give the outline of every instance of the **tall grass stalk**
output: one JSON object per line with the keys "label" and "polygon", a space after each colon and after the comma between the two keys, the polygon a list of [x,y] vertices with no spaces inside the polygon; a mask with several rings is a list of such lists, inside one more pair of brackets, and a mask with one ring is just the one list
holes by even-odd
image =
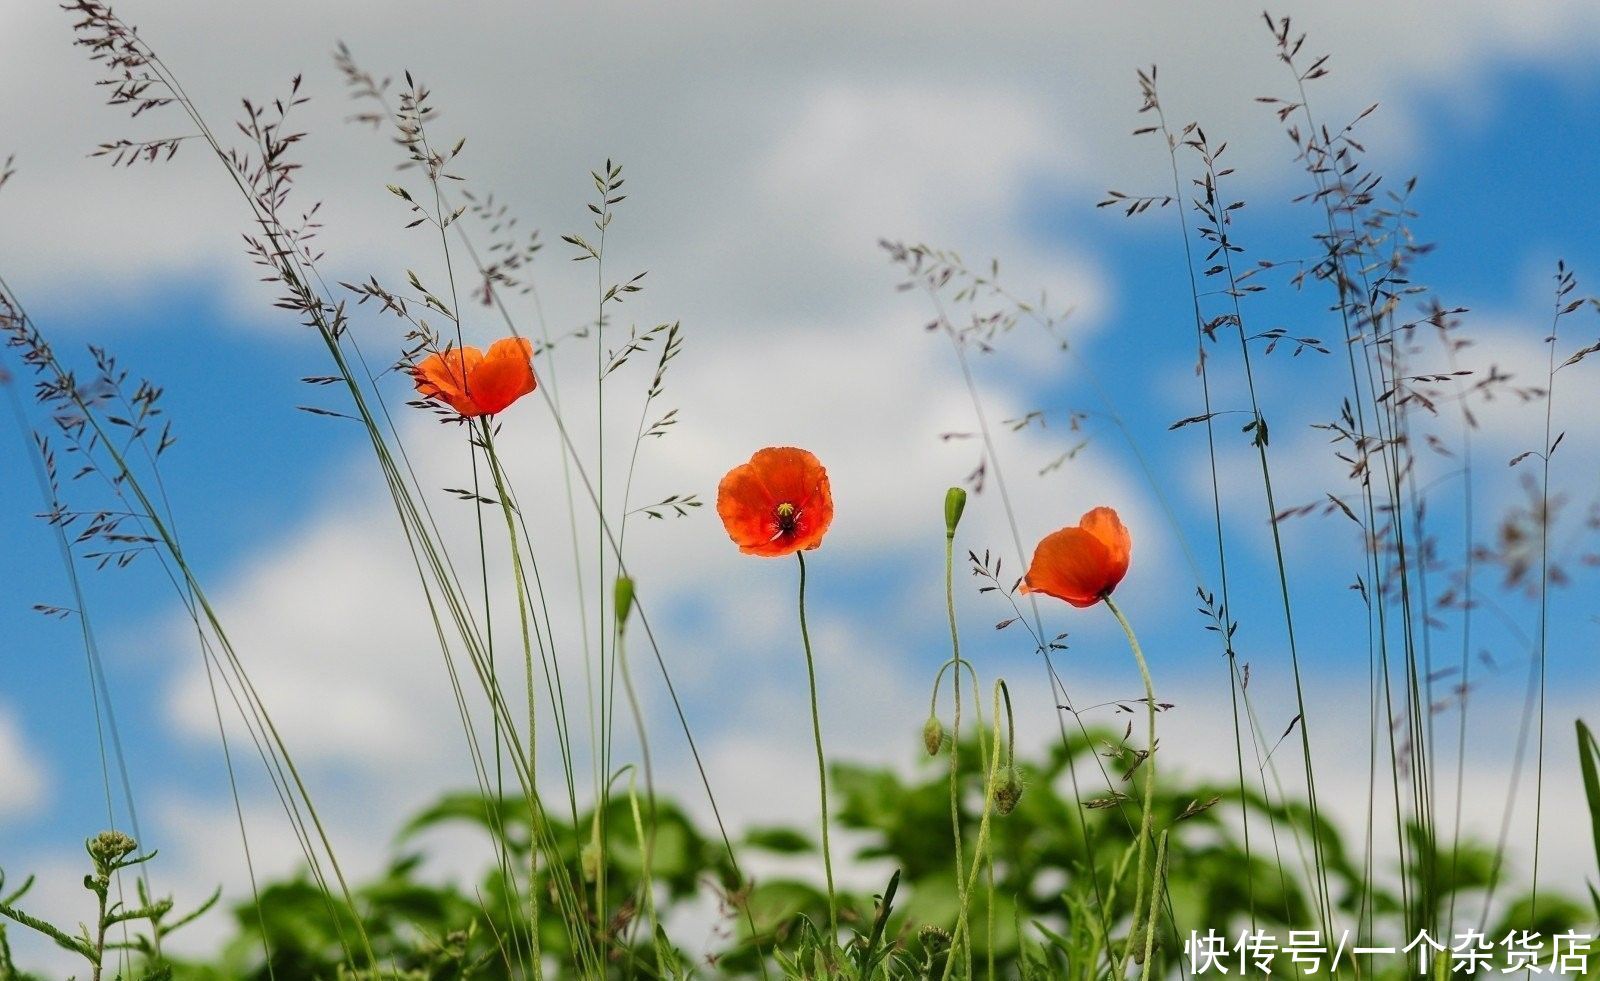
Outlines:
{"label": "tall grass stalk", "polygon": [[[62,365],[10,288],[0,280],[0,296],[11,313],[7,323],[12,345],[24,349],[24,361],[41,374],[41,396],[71,415],[70,432],[92,435],[92,448],[98,451],[98,463],[92,463],[90,472],[99,474],[148,534],[148,540],[190,615],[222,656],[215,664],[227,674],[244,722],[262,757],[314,877],[329,891],[325,870],[331,870],[342,900],[355,909],[355,903],[325,827],[299,771],[191,566],[187,563],[173,530],[146,488],[145,480],[120,449],[124,444],[109,431],[113,424],[103,417],[94,401],[79,386],[73,374]],[[368,964],[376,961],[363,925],[357,921],[359,939]]]}
{"label": "tall grass stalk", "polygon": [[1552,457],[1561,439],[1552,432],[1557,368],[1556,350],[1561,318],[1581,307],[1583,300],[1568,300],[1577,287],[1576,279],[1562,261],[1557,266],[1554,309],[1549,333],[1545,340],[1547,351],[1547,376],[1544,400],[1543,439],[1538,455],[1541,465],[1538,520],[1539,546],[1539,597],[1537,639],[1539,694],[1534,834],[1531,893],[1532,917],[1537,918],[1539,896],[1539,879],[1543,820],[1545,737],[1547,715],[1550,560],[1549,541],[1551,518],[1550,474]]}
{"label": "tall grass stalk", "polygon": [[[38,612],[75,618],[84,653],[107,829],[118,830],[117,806],[112,787],[112,772],[114,767],[128,823],[136,840],[144,839],[111,693],[78,566],[78,559],[67,537],[66,526],[74,517],[63,500],[48,438],[30,425],[24,407],[9,376],[0,375],[0,387],[4,388],[23,447],[38,488],[47,522],[63,564],[73,604],[72,610],[42,609]],[[0,322],[14,304],[0,279]],[[149,891],[149,875],[145,862],[134,866],[139,881]],[[121,955],[126,962],[129,926],[125,920],[122,925],[124,950]],[[126,903],[120,871],[114,878],[120,901]]]}
{"label": "tall grass stalk", "polygon": [[[257,251],[275,268],[277,278],[290,290],[291,302],[321,334],[355,406],[358,417],[367,428],[412,547],[419,552],[418,565],[433,585],[424,584],[429,606],[439,626],[437,603],[442,602],[446,621],[453,624],[496,718],[496,732],[505,724],[504,700],[500,695],[493,671],[488,667],[486,645],[461,601],[448,556],[426,515],[426,507],[413,492],[401,470],[395,467],[384,437],[340,348],[348,344],[354,351],[354,342],[344,334],[342,307],[321,300],[311,283],[318,282],[309,256],[296,249],[293,237],[275,215],[278,199],[256,194],[250,177],[263,177],[274,196],[286,180],[268,169],[249,176],[242,171],[247,159],[223,150],[210,135],[189,102],[162,66],[158,68],[161,78],[189,114],[250,204],[267,242],[274,243]],[[117,31],[120,39],[131,37],[104,8],[91,4],[84,9],[93,27]],[[271,123],[258,127],[253,120],[247,131],[260,139],[265,152],[284,144],[283,134],[274,130]],[[600,534],[613,553],[620,551],[610,533],[596,488],[582,477],[599,514]],[[674,691],[672,697],[709,796],[710,786],[687,730],[687,723]],[[582,465],[572,456],[576,450],[557,416],[557,422],[566,456],[573,459],[574,469],[582,476]],[[663,673],[667,669],[641,608],[640,618]],[[523,766],[517,766],[526,796],[535,797],[530,775]],[[586,959],[587,940],[573,941],[580,960]],[[557,871],[558,892],[569,888],[563,872]],[[277,153],[263,152],[262,160],[277,159]],[[721,833],[731,856],[732,850],[724,828]],[[603,799],[607,781],[601,780],[598,789]],[[448,655],[449,644],[442,633],[438,634]],[[128,41],[144,52],[143,41]],[[152,56],[142,56],[153,65],[158,64]],[[713,811],[718,810],[712,796]]]}
{"label": "tall grass stalk", "polygon": [[[75,7],[86,18],[80,25],[81,41],[96,51],[119,52],[118,59],[136,58],[184,110],[246,200],[263,238],[254,251],[288,293],[283,305],[300,312],[321,337],[375,451],[413,549],[420,549],[419,562],[429,573],[460,636],[494,710],[496,732],[507,730],[498,684],[460,594],[451,568],[434,539],[432,524],[406,483],[406,474],[395,463],[387,441],[345,353],[345,345],[356,351],[354,340],[344,332],[343,308],[320,298],[313,257],[301,247],[297,233],[278,217],[291,171],[282,151],[297,138],[281,129],[286,112],[297,103],[297,95],[278,103],[277,119],[265,119],[260,111],[247,103],[245,132],[258,144],[260,165],[252,165],[250,156],[222,148],[171,73],[148,46],[99,3],[86,2]],[[525,794],[535,796],[529,772],[520,767]],[[573,944],[583,958],[585,944],[580,940]],[[428,590],[428,604],[434,610],[433,590]]]}
{"label": "tall grass stalk", "polygon": [[[1240,726],[1240,700],[1250,698],[1243,686],[1233,642],[1232,597],[1222,513],[1222,499],[1216,449],[1215,410],[1213,405],[1208,352],[1206,348],[1206,318],[1203,314],[1186,209],[1180,205],[1174,209],[1183,249],[1185,270],[1195,325],[1195,349],[1197,372],[1200,378],[1219,586],[1222,606],[1215,610],[1213,629],[1219,637],[1227,667],[1244,849],[1247,864],[1253,862],[1244,768],[1243,741]],[[1158,132],[1164,144],[1172,181],[1172,203],[1184,200],[1178,160],[1179,137],[1170,129],[1157,89],[1157,69],[1152,66],[1148,73],[1140,71],[1139,80],[1144,101],[1141,112],[1155,112]],[[1253,930],[1256,926],[1254,878],[1249,883],[1249,902]],[[1208,607],[1212,605],[1203,583],[1197,585]],[[1193,129],[1185,126],[1184,137]]]}
{"label": "tall grass stalk", "polygon": [[1233,264],[1234,253],[1240,250],[1229,234],[1234,208],[1219,196],[1220,172],[1216,165],[1216,154],[1207,142],[1203,130],[1198,129],[1188,142],[1200,156],[1205,169],[1195,206],[1205,221],[1196,231],[1213,246],[1208,257],[1225,277],[1231,324],[1236,330],[1251,419],[1245,428],[1256,451],[1272,540],[1276,579],[1284,624],[1296,702],[1308,806],[1310,810],[1312,845],[1316,868],[1319,923],[1325,934],[1332,926],[1332,908],[1323,867],[1321,833],[1312,749],[1287,561],[1284,552],[1272,468],[1268,457],[1269,428],[1259,400],[1241,301],[1244,293]]}

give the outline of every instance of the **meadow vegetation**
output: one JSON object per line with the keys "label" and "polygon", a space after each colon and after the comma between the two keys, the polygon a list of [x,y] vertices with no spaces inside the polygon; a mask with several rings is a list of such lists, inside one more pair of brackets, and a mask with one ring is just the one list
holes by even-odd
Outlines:
{"label": "meadow vegetation", "polygon": [[[1059,530],[1034,543],[1018,531],[1004,437],[1033,421],[991,419],[972,367],[1022,330],[1048,334],[1086,380],[1081,421],[1125,446],[1161,502],[1168,484],[1076,347],[1067,313],[948,249],[885,239],[886,285],[926,295],[928,343],[946,344],[969,394],[978,463],[958,487],[926,489],[930,534],[945,533],[943,592],[926,600],[950,631],[925,720],[907,719],[908,771],[830,762],[807,616],[807,553],[824,548],[836,506],[824,459],[801,447],[752,447],[749,461],[729,460],[714,503],[687,492],[641,501],[632,478],[641,454],[670,453],[678,417],[667,391],[692,325],[635,325],[623,311],[649,279],[612,258],[629,192],[622,164],[605,160],[587,176],[589,224],[548,247],[466,177],[465,139],[440,132],[426,84],[369,73],[342,44],[334,56],[365,125],[393,140],[395,225],[445,280],[376,271],[356,281],[325,279],[317,203],[302,194],[296,109],[311,96],[299,77],[225,126],[204,116],[150,39],[97,0],[64,3],[111,104],[164,136],[110,139],[94,151],[116,167],[158,166],[178,154],[202,154],[237,195],[246,248],[286,325],[318,337],[327,358],[308,411],[355,422],[384,485],[460,720],[465,787],[405,822],[383,874],[354,880],[250,668],[261,652],[236,649],[168,502],[161,462],[177,443],[157,377],[146,381],[102,347],[58,352],[13,285],[0,278],[0,321],[17,369],[8,386],[77,605],[40,614],[87,621],[81,575],[148,575],[170,582],[207,673],[228,771],[259,768],[303,854],[300,872],[229,896],[152,896],[144,871],[163,857],[142,847],[107,679],[85,629],[109,813],[127,818],[86,840],[82,926],[32,916],[25,856],[0,855],[0,979],[32,977],[13,963],[8,941],[21,929],[46,935],[94,978],[538,978],[542,977],[1161,978],[1196,975],[1192,931],[1394,944],[1426,932],[1448,943],[1421,970],[1439,979],[1461,972],[1460,936],[1494,945],[1471,973],[1558,965],[1557,935],[1600,926],[1600,894],[1564,896],[1543,883],[1537,827],[1526,877],[1507,874],[1511,840],[1471,841],[1461,830],[1461,799],[1474,779],[1464,749],[1483,672],[1472,630],[1518,637],[1501,660],[1526,668],[1521,717],[1504,726],[1540,822],[1591,822],[1600,853],[1600,748],[1582,723],[1549,710],[1552,604],[1575,601],[1598,517],[1575,512],[1559,480],[1595,471],[1565,457],[1553,405],[1589,397],[1597,307],[1565,264],[1554,270],[1545,373],[1536,379],[1462,367],[1471,316],[1421,284],[1412,181],[1386,180],[1366,163],[1362,120],[1321,121],[1314,100],[1330,69],[1287,18],[1268,17],[1260,42],[1283,63],[1283,92],[1261,97],[1262,124],[1284,129],[1308,227],[1303,257],[1256,255],[1245,242],[1226,142],[1200,124],[1166,117],[1155,67],[1138,71],[1132,153],[1155,155],[1171,173],[1169,187],[1109,190],[1101,206],[1167,225],[1189,272],[1185,335],[1149,340],[1194,352],[1194,414],[1172,424],[1207,445],[1212,510],[1191,592],[1167,600],[1193,614],[1225,678],[1237,779],[1210,784],[1181,779],[1162,764],[1162,691],[1115,590],[1166,527],[1125,528],[1115,505],[1045,519]],[[807,666],[820,825],[742,828],[726,822],[671,672],[677,654],[658,642],[651,583],[629,573],[644,522],[694,519],[755,561],[794,566],[794,656]],[[1351,659],[1367,665],[1371,771],[1367,828],[1337,827],[1318,791],[1317,705],[1301,674],[1303,608],[1286,531],[1360,537],[1364,561],[1349,572],[1366,617],[1351,629]],[[1264,724],[1233,617],[1242,583],[1224,505],[1240,479],[1259,485],[1274,558],[1273,605],[1294,700],[1287,729]],[[1265,373],[1294,371],[1301,358],[1334,359],[1342,380],[1318,429],[1348,478],[1314,501],[1284,500]],[[1111,720],[1077,708],[1045,612],[1115,622],[1142,688]],[[477,515],[469,540],[447,536],[402,440],[402,413],[437,416],[432,439],[457,441],[471,462],[447,496]],[[969,590],[1039,666],[1027,677],[998,678],[963,653],[956,591]],[[493,858],[474,881],[441,883],[423,875],[418,835],[443,827],[471,830]],[[1546,424],[1514,460],[1486,459],[1473,442],[1486,414],[1507,403],[1543,405]],[[1014,700],[1050,698],[1058,707],[1047,753],[1019,754]],[[1299,297],[1320,338],[1255,322],[1251,299],[1267,289]],[[232,937],[208,959],[172,953],[169,936],[202,916],[231,918]],[[1481,513],[1474,492],[1487,468],[1520,472],[1528,502],[1503,515]],[[536,281],[562,275],[593,281],[591,307],[545,319]],[[565,509],[571,541],[537,541],[519,503],[536,495]],[[560,444],[534,448],[500,413],[522,401],[551,416]],[[705,806],[657,788],[660,754],[688,756]],[[1416,954],[1343,958],[1340,976],[1416,977]],[[652,746],[640,707],[645,685],[665,702],[684,739]],[[1548,782],[1583,783],[1591,814],[1544,814]],[[515,486],[502,453],[542,452],[550,487]],[[971,541],[961,519],[978,506],[1006,515],[1006,540]],[[1546,748],[1577,733],[1582,772],[1546,770]],[[1302,973],[1289,949],[1254,951],[1255,972]],[[596,417],[573,426],[561,394],[593,391]],[[885,869],[877,890],[850,889],[836,868]],[[775,856],[811,874],[751,875],[750,863]],[[578,584],[576,608],[547,601],[555,580]],[[510,577],[492,580],[490,554],[510,555]],[[1395,870],[1374,859],[1380,839],[1400,856]],[[1243,446],[1250,466],[1225,472],[1229,450]],[[697,939],[711,909],[713,950]],[[252,848],[240,808],[239,848]],[[1046,470],[1073,468],[1072,450]]]}

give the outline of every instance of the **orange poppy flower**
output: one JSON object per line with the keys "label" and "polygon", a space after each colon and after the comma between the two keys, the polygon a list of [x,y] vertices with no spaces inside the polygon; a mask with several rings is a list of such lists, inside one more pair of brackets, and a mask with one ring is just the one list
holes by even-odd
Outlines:
{"label": "orange poppy flower", "polygon": [[717,510],[731,539],[745,554],[776,557],[819,547],[834,515],[828,474],[815,455],[808,451],[791,447],[770,447],[757,451],[748,462],[731,469],[718,486]]}
{"label": "orange poppy flower", "polygon": [[497,414],[523,396],[535,390],[537,385],[531,362],[533,344],[527,338],[509,337],[494,342],[485,354],[474,347],[464,347],[430,355],[414,367],[413,374],[418,392],[423,398],[441,402],[467,418]]}
{"label": "orange poppy flower", "polygon": [[1131,538],[1114,508],[1098,507],[1085,514],[1077,525],[1060,529],[1040,541],[1021,586],[1023,593],[1044,593],[1081,608],[1093,606],[1113,591],[1128,572],[1131,554]]}

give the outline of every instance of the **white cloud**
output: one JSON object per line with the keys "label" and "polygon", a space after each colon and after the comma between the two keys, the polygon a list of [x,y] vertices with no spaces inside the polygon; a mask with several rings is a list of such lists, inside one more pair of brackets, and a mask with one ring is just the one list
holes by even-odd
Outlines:
{"label": "white cloud", "polygon": [[[310,132],[304,181],[328,203],[325,242],[341,271],[383,267],[406,248],[379,141],[340,122],[351,111],[327,57],[334,39],[344,37],[376,72],[410,69],[435,86],[442,130],[471,137],[460,169],[554,233],[578,226],[587,170],[609,156],[631,165],[638,255],[697,304],[677,306],[692,317],[711,299],[755,301],[787,279],[807,282],[813,304],[846,309],[877,270],[859,267],[877,235],[951,234],[972,250],[1017,255],[1015,219],[1030,212],[1029,184],[1042,180],[1097,191],[1107,183],[1160,179],[1161,160],[1128,139],[1138,101],[1131,69],[1158,61],[1175,119],[1200,118],[1235,147],[1244,179],[1261,179],[1263,167],[1297,184],[1275,124],[1253,98],[1292,85],[1254,8],[1205,8],[1176,3],[1130,9],[1078,3],[977,8],[948,1],[910,17],[887,5],[831,3],[796,12],[713,3],[658,11],[626,5],[489,3],[456,10],[443,25],[426,3],[390,4],[378,18],[362,5],[279,4],[269,16],[187,0],[157,5],[135,1],[119,6],[185,79],[216,127],[226,129],[241,95],[271,97],[299,70],[316,99],[300,111]],[[247,283],[234,232],[242,214],[209,162],[187,147],[172,167],[112,175],[83,154],[107,137],[183,129],[171,118],[133,124],[103,106],[82,53],[69,50],[68,17],[47,4],[20,4],[0,14],[18,53],[0,69],[0,111],[21,172],[1,204],[10,228],[26,230],[26,249],[12,248],[11,278],[23,288],[70,284],[86,274],[144,289],[191,271]],[[1581,56],[1600,23],[1592,6],[1576,2],[1544,5],[1537,13],[1493,2],[1394,5],[1364,2],[1304,14],[1311,50],[1333,52],[1334,80],[1316,88],[1324,119],[1335,120],[1381,98],[1374,148],[1405,146],[1413,98],[1468,92],[1490,66],[1520,58],[1559,64]],[[855,269],[825,262],[816,250],[842,247]]]}
{"label": "white cloud", "polygon": [[30,816],[46,803],[49,791],[49,780],[41,764],[42,756],[27,740],[11,712],[0,708],[0,821]]}
{"label": "white cloud", "polygon": [[[873,245],[862,229],[873,228],[923,241],[940,241],[957,230],[1010,214],[1023,170],[1049,160],[1052,171],[1065,171],[1068,160],[1058,159],[1064,139],[1035,97],[1025,94],[902,86],[881,87],[859,83],[831,85],[803,93],[795,123],[755,165],[758,191],[783,229],[814,227],[812,234],[841,256],[855,256]],[[942,200],[946,206],[932,210],[928,203]],[[820,200],[829,206],[818,212]]]}

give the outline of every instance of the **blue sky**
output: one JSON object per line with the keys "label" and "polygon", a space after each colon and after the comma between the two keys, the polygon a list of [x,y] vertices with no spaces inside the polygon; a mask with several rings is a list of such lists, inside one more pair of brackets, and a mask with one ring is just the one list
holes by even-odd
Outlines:
{"label": "blue sky", "polygon": [[[905,765],[915,744],[932,670],[942,656],[938,502],[974,461],[971,445],[940,445],[937,434],[970,425],[941,340],[922,335],[916,298],[894,299],[892,271],[869,250],[907,216],[972,259],[999,251],[1010,279],[1029,294],[1042,283],[1082,303],[1080,354],[1114,394],[1120,414],[1153,462],[1206,571],[1210,506],[1201,489],[1203,437],[1199,427],[1168,432],[1171,421],[1196,412],[1188,290],[1170,211],[1131,221],[1093,208],[1105,186],[1162,191],[1159,148],[1147,138],[1072,149],[1065,164],[977,98],[971,116],[1015,144],[1012,174],[993,192],[951,184],[987,180],[983,161],[943,169],[915,188],[949,191],[961,221],[921,220],[941,199],[839,225],[862,246],[840,296],[815,301],[798,279],[774,275],[771,287],[711,300],[693,294],[706,251],[656,258],[671,232],[652,228],[635,248],[639,261],[683,282],[666,288],[662,316],[683,316],[691,382],[762,393],[775,407],[729,421],[730,396],[690,395],[684,450],[665,440],[663,488],[712,495],[720,471],[742,459],[730,447],[806,439],[826,459],[865,446],[839,470],[842,516],[850,487],[873,492],[871,516],[895,509],[897,489],[918,478],[899,510],[927,515],[872,529],[842,518],[835,549],[818,552],[814,599],[823,638],[882,658],[866,679],[833,684],[862,690],[843,696],[829,733],[843,754]],[[76,354],[86,342],[106,343],[135,375],[147,375],[166,389],[164,404],[180,440],[163,466],[192,562],[243,625],[245,655],[290,690],[304,663],[273,644],[292,634],[294,610],[271,598],[331,572],[295,565],[328,528],[356,515],[394,529],[374,496],[365,441],[355,427],[295,407],[326,396],[297,380],[323,371],[321,346],[307,332],[274,317],[248,285],[249,270],[231,251],[203,261],[164,256],[144,270],[124,264],[69,286],[31,257],[9,278],[60,351]],[[1469,321],[1497,364],[1540,358],[1552,270],[1558,256],[1592,280],[1600,263],[1593,135],[1600,73],[1559,54],[1488,57],[1467,86],[1433,81],[1371,97],[1396,98],[1370,147],[1394,181],[1416,172],[1419,238],[1440,244],[1419,275],[1450,304],[1471,307]],[[0,868],[52,867],[97,828],[103,793],[77,624],[33,612],[33,603],[69,605],[61,559],[44,524],[33,517],[42,508],[8,417],[0,523],[16,571],[0,603],[0,718],[13,721],[37,794],[0,810]],[[1069,440],[1059,422],[1088,401],[1080,377],[1035,341],[1008,341],[1008,350],[979,364],[985,391],[1003,408],[1043,408],[1055,428],[1001,441],[1024,505],[1023,536],[1029,540],[1071,520],[1098,494],[1125,492],[1137,524],[1135,570],[1123,592],[1162,679],[1195,705],[1195,716],[1227,693],[1210,636],[1189,611],[1192,581],[1131,456],[1103,422],[1090,420],[1091,451],[1056,477],[1028,473]],[[723,783],[743,784],[740,729],[792,694],[788,567],[719,558],[720,530],[710,509],[669,528],[650,527],[638,546],[652,572],[673,569],[675,549],[691,556],[682,580],[663,587],[668,653],[684,674],[698,733],[712,744]],[[184,704],[194,650],[181,648],[177,603],[153,561],[128,570],[88,574],[90,609],[114,691],[136,788],[159,846],[181,848],[186,825],[174,814],[212,813],[227,800],[220,759]],[[1305,656],[1339,734],[1367,672],[1359,607],[1346,586],[1359,559],[1342,519],[1309,519],[1288,529]],[[1238,234],[1254,258],[1309,252],[1314,215],[1287,202],[1304,184],[1268,112],[1234,107],[1213,136],[1244,130]],[[1235,551],[1241,654],[1256,665],[1264,685],[1265,728],[1281,728],[1291,716],[1269,550],[1254,478],[1232,469],[1241,487],[1226,510]],[[1337,410],[1339,361],[1314,355],[1262,364],[1263,401],[1274,424],[1274,451],[1291,471],[1314,452],[1307,425]],[[850,358],[854,317],[876,331],[855,356],[908,359],[864,367],[912,374],[932,365],[925,383],[884,381],[890,396],[907,390],[927,399],[898,407],[872,438],[810,411],[808,399],[870,407],[873,372],[841,365],[810,378],[803,367],[778,366],[775,381],[748,366],[760,350],[823,351],[834,361]],[[374,799],[388,827],[420,796],[469,780],[444,752],[402,793],[372,789],[392,782],[393,762],[331,754],[312,768],[324,793],[351,803]],[[1593,573],[1557,597],[1551,646],[1559,709],[1595,704]],[[1137,679],[1123,661],[1109,620],[1050,609],[1050,625],[1073,633],[1063,672],[1082,681],[1083,701],[1133,694]],[[967,638],[986,670],[1032,681],[1039,674],[1021,634],[989,627],[1006,614],[965,587],[961,600]],[[1284,323],[1291,331],[1336,341],[1338,329],[1319,287],[1295,296],[1284,283],[1246,308],[1254,329]],[[1528,435],[1523,422],[1485,438],[1481,461],[1486,501],[1513,501],[1502,438]],[[1586,507],[1597,432],[1574,428],[1557,473]],[[346,605],[371,614],[381,580],[334,580],[321,594],[328,608],[308,618],[308,647],[323,643],[310,624]],[[699,186],[673,166],[689,152],[667,143],[658,160],[628,161],[647,197],[677,181]],[[807,96],[806,122],[867,104],[869,120],[915,98]],[[1009,550],[991,493],[976,502],[964,547]],[[556,217],[544,221],[545,238],[578,226],[581,180],[566,181],[533,197],[565,199]],[[1521,670],[1508,670],[1484,698],[1493,731],[1520,695]],[[1131,80],[1095,90],[1104,113],[1136,126]],[[393,239],[394,212],[349,206],[359,235],[378,227]],[[794,147],[762,159],[807,208],[802,177],[785,177]],[[1482,750],[1487,781],[1497,780],[1509,751],[1491,732]],[[1366,101],[1361,76],[1336,77],[1341,107]],[[28,248],[19,225],[0,224],[0,259]],[[762,304],[787,305],[730,343],[728,333]],[[1593,316],[1575,315],[1563,350],[1594,340]],[[307,712],[327,711],[325,680],[306,674]],[[364,321],[363,343],[385,353],[394,329]],[[366,181],[382,183],[386,161],[371,141]],[[138,187],[135,179],[93,171],[118,196]],[[237,214],[220,210],[202,218],[231,235]],[[28,194],[24,182],[0,196],[0,215]],[[555,246],[544,254],[551,277],[567,275]],[[407,440],[448,439],[444,430],[407,429]],[[1513,599],[1507,609],[1526,627],[1531,607]],[[833,242],[829,229],[800,233],[802,242]],[[887,472],[904,447],[906,482]],[[779,654],[752,656],[740,647],[778,646]],[[532,408],[507,416],[533,430]],[[746,249],[782,254],[762,236]],[[391,270],[391,240],[373,246]],[[1235,426],[1217,431],[1247,450]],[[460,740],[455,729],[438,732],[438,743]],[[1584,427],[1583,412],[1568,409],[1571,426]],[[181,867],[186,886],[198,876],[192,864]],[[1048,705],[1034,705],[1035,722],[1048,719]]]}

